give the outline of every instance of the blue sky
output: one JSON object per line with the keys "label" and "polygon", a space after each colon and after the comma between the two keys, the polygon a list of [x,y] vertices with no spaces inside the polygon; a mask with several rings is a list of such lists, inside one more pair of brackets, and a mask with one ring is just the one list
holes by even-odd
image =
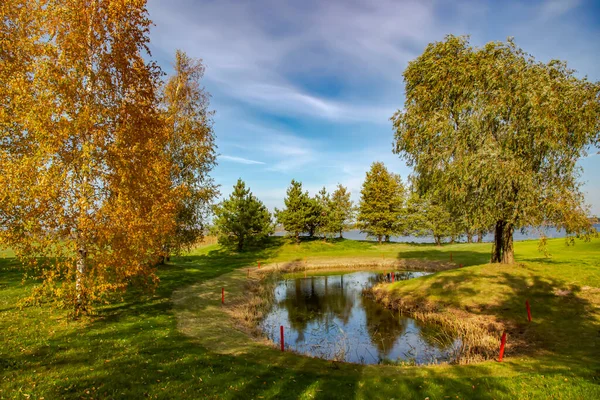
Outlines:
{"label": "blue sky", "polygon": [[[204,84],[212,96],[211,107],[216,110],[215,125],[220,163],[213,173],[223,195],[228,195],[237,178],[241,177],[270,208],[282,206],[286,189],[292,178],[299,179],[312,195],[325,185],[331,191],[339,182],[350,188],[356,201],[365,173],[373,161],[381,161],[405,179],[411,171],[392,151],[393,131],[389,119],[404,103],[402,72],[410,60],[418,56],[429,42],[442,40],[446,34],[471,35],[471,43],[476,45],[513,36],[517,44],[540,60],[561,59],[591,80],[600,80],[600,2],[596,0],[496,1],[441,1],[339,0],[315,1],[149,0],[150,17],[156,25],[151,34],[151,52],[166,72],[170,72],[175,49],[185,50],[190,56],[202,59],[207,68]],[[600,213],[600,156],[594,153],[581,161],[587,201],[596,215]]]}

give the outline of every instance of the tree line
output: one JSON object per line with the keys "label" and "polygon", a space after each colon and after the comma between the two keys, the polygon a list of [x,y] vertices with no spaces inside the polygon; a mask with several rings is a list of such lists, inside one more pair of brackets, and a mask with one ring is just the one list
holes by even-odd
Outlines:
{"label": "tree line", "polygon": [[343,232],[355,227],[380,243],[389,242],[392,236],[409,236],[432,237],[436,245],[440,245],[445,241],[452,243],[464,236],[470,244],[477,236],[477,241],[481,242],[485,234],[491,231],[491,225],[474,227],[468,214],[461,214],[461,210],[451,209],[428,195],[420,195],[413,185],[405,185],[400,176],[391,172],[380,162],[374,162],[366,175],[361,189],[359,203],[355,205],[347,188],[339,184],[333,193],[329,194],[324,186],[314,197],[303,189],[301,181],[293,180],[287,190],[283,208],[274,210],[273,216],[260,200],[253,195],[242,180],[238,180],[231,195],[213,208],[215,215],[213,233],[217,235],[221,244],[235,246],[239,252],[248,246],[263,243],[274,231],[275,223],[280,224],[286,232],[297,244],[302,237],[330,239],[335,237],[343,238]]}

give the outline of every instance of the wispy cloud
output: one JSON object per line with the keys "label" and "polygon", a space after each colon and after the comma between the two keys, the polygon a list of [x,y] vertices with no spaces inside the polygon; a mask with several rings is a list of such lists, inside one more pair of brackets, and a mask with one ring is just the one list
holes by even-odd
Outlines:
{"label": "wispy cloud", "polygon": [[259,161],[253,160],[245,158],[233,156],[224,155],[220,155],[217,159],[229,161],[236,163],[250,165],[263,165],[266,163]]}
{"label": "wispy cloud", "polygon": [[[299,2],[260,0],[245,2],[234,0],[149,0],[150,15],[156,25],[152,32],[151,49],[166,70],[177,47],[203,60],[207,68],[204,82],[212,96],[213,107],[217,110],[215,127],[222,163],[214,170],[224,187],[229,187],[240,176],[248,182],[259,196],[266,195],[270,204],[281,204],[290,178],[300,179],[311,192],[325,185],[332,189],[337,182],[344,184],[357,196],[365,173],[372,161],[381,160],[405,178],[410,172],[391,150],[392,130],[389,117],[404,104],[402,71],[430,42],[442,40],[446,34],[469,34],[475,46],[514,35],[517,44],[540,60],[562,59],[592,80],[600,79],[598,37],[600,31],[593,0],[486,1],[474,0],[306,0]],[[600,158],[591,154],[585,161],[595,166]],[[263,165],[259,168],[243,168],[244,165]],[[589,185],[600,186],[595,176]]]}
{"label": "wispy cloud", "polygon": [[582,0],[546,0],[541,6],[540,15],[545,19],[550,19],[559,17],[579,6]]}

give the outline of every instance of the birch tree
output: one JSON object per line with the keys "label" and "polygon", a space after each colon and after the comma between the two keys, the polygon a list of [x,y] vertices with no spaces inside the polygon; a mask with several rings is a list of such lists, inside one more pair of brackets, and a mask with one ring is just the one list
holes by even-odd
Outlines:
{"label": "birch tree", "polygon": [[30,269],[29,275],[42,280],[34,292],[34,299],[58,299],[60,304],[72,306],[76,315],[87,310],[92,302],[106,299],[109,293],[124,290],[133,283],[156,284],[158,279],[153,268],[161,245],[172,231],[179,192],[172,188],[170,159],[164,150],[169,138],[158,105],[160,70],[153,61],[147,61],[150,22],[144,0],[51,0],[29,1],[7,0],[1,4],[0,71],[2,82],[0,95],[0,244],[9,246]]}

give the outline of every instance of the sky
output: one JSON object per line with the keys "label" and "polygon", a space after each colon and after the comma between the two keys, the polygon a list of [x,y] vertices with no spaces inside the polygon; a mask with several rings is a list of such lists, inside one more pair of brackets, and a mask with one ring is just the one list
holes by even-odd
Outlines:
{"label": "sky", "polygon": [[[398,156],[392,153],[393,131],[390,117],[405,103],[402,73],[409,61],[420,55],[428,43],[443,40],[446,34],[470,35],[472,44],[477,46],[514,37],[518,45],[541,61],[560,59],[592,81],[600,81],[600,0],[490,1],[447,0],[435,1],[350,0],[302,1],[261,0],[245,1],[223,0],[150,0],[148,9],[155,26],[151,32],[151,53],[166,73],[170,73],[176,48],[203,60],[206,70],[203,83],[211,96],[211,108],[215,110],[214,125],[219,157],[212,176],[221,187],[222,196],[227,196],[238,178],[242,178],[255,194],[271,209],[281,206],[291,179],[301,180],[305,189],[314,195],[323,185],[331,192],[338,183],[349,187],[356,202],[366,173],[373,161],[380,161],[404,179],[412,172]],[[581,161],[583,188],[593,214],[600,215],[600,156],[596,150]]]}

